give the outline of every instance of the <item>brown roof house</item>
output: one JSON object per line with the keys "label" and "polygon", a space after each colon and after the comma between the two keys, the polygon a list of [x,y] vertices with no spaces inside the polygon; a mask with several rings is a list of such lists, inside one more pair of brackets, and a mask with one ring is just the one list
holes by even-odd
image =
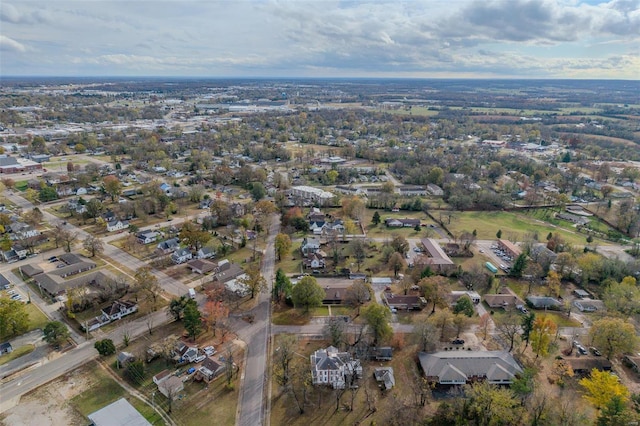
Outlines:
{"label": "brown roof house", "polygon": [[226,367],[224,364],[220,364],[208,356],[202,363],[202,364],[198,370],[198,376],[205,380],[207,382],[209,382],[225,371]]}
{"label": "brown roof house", "polygon": [[507,309],[516,308],[519,306],[524,306],[524,301],[514,292],[508,287],[502,287],[498,294],[487,294],[484,296],[484,300],[490,308],[500,308]]}
{"label": "brown roof house", "polygon": [[421,310],[426,306],[427,302],[425,298],[420,296],[410,295],[396,295],[389,292],[383,292],[383,300],[389,308],[394,308],[398,310]]}
{"label": "brown roof house", "polygon": [[456,271],[457,267],[454,263],[435,240],[430,238],[421,239],[421,242],[425,250],[425,255],[417,256],[415,263],[417,265],[429,266],[433,272],[448,274]]}

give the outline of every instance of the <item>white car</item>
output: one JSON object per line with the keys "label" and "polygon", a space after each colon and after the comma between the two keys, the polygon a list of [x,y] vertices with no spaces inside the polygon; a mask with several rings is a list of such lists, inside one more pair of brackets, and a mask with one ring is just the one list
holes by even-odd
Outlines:
{"label": "white car", "polygon": [[7,295],[12,296],[10,295],[15,295],[16,293],[16,291],[14,290],[8,290],[7,293]]}
{"label": "white car", "polygon": [[199,363],[205,360],[206,359],[206,355],[201,355],[197,357],[196,357],[194,362],[197,363]]}
{"label": "white car", "polygon": [[215,348],[212,346],[208,346],[203,349],[204,353],[208,356],[211,356],[215,354],[216,352]]}

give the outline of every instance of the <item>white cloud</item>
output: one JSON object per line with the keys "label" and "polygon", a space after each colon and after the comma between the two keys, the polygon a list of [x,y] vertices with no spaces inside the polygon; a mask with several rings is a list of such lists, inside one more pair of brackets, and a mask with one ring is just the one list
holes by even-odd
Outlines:
{"label": "white cloud", "polygon": [[[594,0],[465,0],[449,1],[417,0],[409,2],[316,0],[194,1],[95,1],[35,0],[1,5],[2,35],[34,53],[28,58],[5,57],[2,73],[22,73],[30,68],[28,62],[54,64],[50,72],[54,74],[77,72],[124,75],[128,73],[220,75],[305,75],[326,70],[334,75],[437,75],[442,72],[456,75],[549,76],[571,71],[576,64],[584,64],[594,76],[604,77],[624,74],[634,78],[632,69],[615,69],[607,66],[611,57],[633,57],[640,39],[640,0],[615,0],[594,4]],[[620,61],[620,67],[631,67],[635,61]],[[70,58],[72,67],[66,68],[64,58]]]}
{"label": "white cloud", "polygon": [[4,35],[0,35],[0,50],[4,51],[23,52],[28,51],[26,46]]}

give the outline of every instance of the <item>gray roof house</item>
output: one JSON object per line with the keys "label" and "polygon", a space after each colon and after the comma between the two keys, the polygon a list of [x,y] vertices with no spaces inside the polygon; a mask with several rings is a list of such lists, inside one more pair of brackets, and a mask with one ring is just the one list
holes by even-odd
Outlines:
{"label": "gray roof house", "polygon": [[540,309],[556,309],[562,306],[562,303],[556,299],[552,297],[544,296],[527,296],[526,300],[533,308]]}
{"label": "gray roof house", "polygon": [[331,386],[335,389],[343,389],[346,385],[346,374],[355,374],[360,378],[362,375],[362,367],[359,360],[353,359],[349,353],[345,352],[339,352],[337,348],[330,346],[325,349],[320,349],[311,354],[310,358],[312,373],[312,383],[315,385],[327,385]]}
{"label": "gray roof house", "polygon": [[432,353],[419,352],[419,359],[420,365],[427,380],[434,383],[445,385],[461,385],[472,381],[485,380],[492,384],[511,384],[514,378],[524,371],[511,354],[506,351],[443,351]]}
{"label": "gray roof house", "polygon": [[91,425],[96,426],[152,426],[125,398],[120,398],[120,399],[107,406],[88,415],[89,420],[92,422]]}

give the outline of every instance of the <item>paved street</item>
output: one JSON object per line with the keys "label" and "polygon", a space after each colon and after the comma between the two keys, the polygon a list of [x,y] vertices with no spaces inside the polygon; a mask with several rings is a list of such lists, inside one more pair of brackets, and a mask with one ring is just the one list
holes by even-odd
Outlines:
{"label": "paved street", "polygon": [[[52,380],[92,360],[98,355],[93,346],[96,338],[81,344],[69,351],[49,361],[41,359],[42,365],[25,371],[8,380],[0,382],[1,387],[0,398],[0,413],[13,406],[12,401],[18,399],[23,395]],[[127,323],[126,327],[132,339],[142,335],[148,333],[147,318],[141,318],[137,320]],[[173,320],[164,309],[153,314],[153,323],[156,328]],[[111,338],[117,346],[122,343],[123,327],[119,327],[99,338]]]}
{"label": "paved street", "polygon": [[274,245],[275,237],[278,233],[280,228],[279,218],[274,216],[271,223],[261,269],[262,274],[267,281],[268,285],[267,291],[258,295],[258,306],[251,312],[255,315],[254,324],[238,331],[239,337],[247,343],[247,351],[245,371],[241,386],[239,417],[236,423],[241,426],[255,426],[268,424],[267,414],[265,410],[266,404],[265,385],[269,383],[267,375],[268,345],[271,318],[270,320],[271,289],[274,276],[275,254]]}

